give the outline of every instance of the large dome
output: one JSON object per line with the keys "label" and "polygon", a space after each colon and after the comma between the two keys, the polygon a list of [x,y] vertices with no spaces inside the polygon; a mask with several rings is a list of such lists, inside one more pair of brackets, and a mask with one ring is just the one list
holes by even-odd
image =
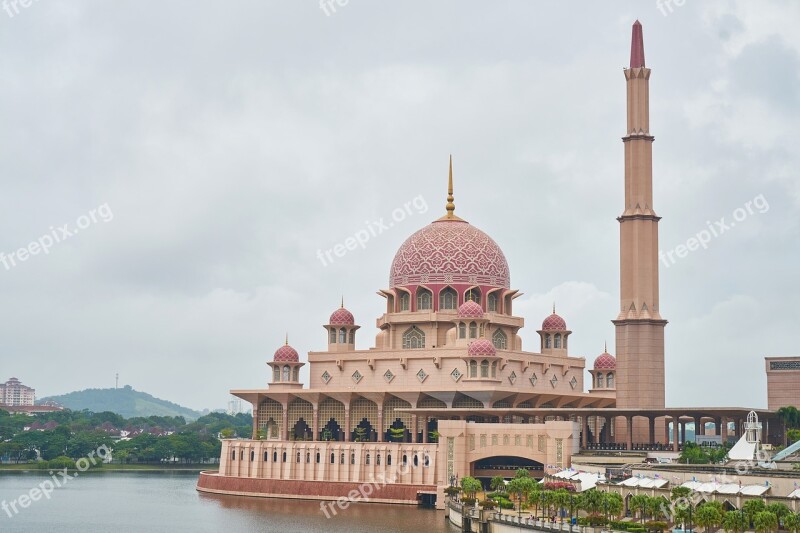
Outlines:
{"label": "large dome", "polygon": [[438,220],[416,232],[405,241],[396,254],[392,263],[390,274],[390,287],[432,283],[456,283],[486,285],[505,288],[510,288],[510,276],[508,264],[500,247],[485,233],[466,222],[457,218],[450,220]]}

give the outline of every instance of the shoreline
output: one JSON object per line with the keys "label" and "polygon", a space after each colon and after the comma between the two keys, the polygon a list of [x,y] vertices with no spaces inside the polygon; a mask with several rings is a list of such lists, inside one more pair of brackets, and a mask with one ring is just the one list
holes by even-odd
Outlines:
{"label": "shoreline", "polygon": [[[82,472],[76,469],[70,468],[68,472],[80,472],[81,474],[111,472],[168,472],[199,473],[202,471],[207,470],[209,465],[190,465],[173,467],[169,467],[153,465],[112,465],[99,468],[91,468]],[[38,468],[34,465],[27,464],[13,465],[4,464],[0,466],[0,476],[4,473],[31,473],[40,472],[46,474],[51,470],[47,468]]]}

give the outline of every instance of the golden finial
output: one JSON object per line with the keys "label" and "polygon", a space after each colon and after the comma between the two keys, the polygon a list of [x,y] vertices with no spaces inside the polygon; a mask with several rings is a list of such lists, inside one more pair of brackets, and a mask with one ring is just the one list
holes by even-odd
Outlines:
{"label": "golden finial", "polygon": [[552,313],[555,314],[556,314],[556,306],[554,301],[553,304],[553,309]]}
{"label": "golden finial", "polygon": [[453,192],[453,180],[452,159],[452,155],[450,155],[449,164],[449,169],[448,192],[446,207],[446,214],[438,220],[452,220],[459,221],[463,220],[454,215],[455,208]]}
{"label": "golden finial", "polygon": [[288,345],[288,332],[286,332],[285,337],[285,345],[289,346]]}
{"label": "golden finial", "polygon": [[604,341],[604,353],[608,353],[607,348],[607,341]]}
{"label": "golden finial", "polygon": [[343,296],[342,294],[341,301],[341,308],[344,308],[343,301]]}

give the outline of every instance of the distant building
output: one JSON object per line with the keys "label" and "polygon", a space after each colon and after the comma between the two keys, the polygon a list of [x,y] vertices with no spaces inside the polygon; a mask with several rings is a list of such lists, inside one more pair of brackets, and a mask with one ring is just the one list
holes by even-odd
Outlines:
{"label": "distant building", "polygon": [[768,409],[775,410],[785,406],[793,406],[800,407],[800,357],[765,357],[767,379],[768,399]]}
{"label": "distant building", "polygon": [[4,384],[0,384],[0,404],[8,406],[33,406],[35,403],[35,389],[25,386],[17,378],[12,377]]}

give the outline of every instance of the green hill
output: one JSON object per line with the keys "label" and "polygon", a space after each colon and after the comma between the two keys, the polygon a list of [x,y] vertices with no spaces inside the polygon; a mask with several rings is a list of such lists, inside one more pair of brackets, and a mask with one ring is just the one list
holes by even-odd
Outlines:
{"label": "green hill", "polygon": [[72,410],[87,410],[95,412],[111,411],[127,418],[153,416],[182,416],[187,420],[194,420],[200,417],[201,413],[168,401],[153,397],[149,394],[135,390],[129,386],[118,389],[88,389],[40,399],[37,403],[52,401]]}

